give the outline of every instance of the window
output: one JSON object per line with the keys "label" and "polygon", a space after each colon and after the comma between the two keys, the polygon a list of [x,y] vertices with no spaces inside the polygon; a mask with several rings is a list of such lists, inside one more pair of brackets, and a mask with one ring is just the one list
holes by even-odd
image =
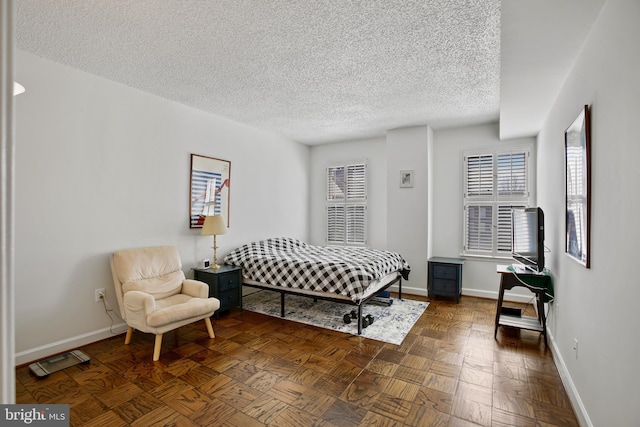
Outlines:
{"label": "window", "polygon": [[367,241],[367,169],[365,162],[345,165],[332,166],[327,168],[327,236],[327,244],[354,245],[365,245]]}
{"label": "window", "polygon": [[530,203],[530,187],[529,167],[530,147],[519,147],[508,150],[489,150],[482,153],[464,153],[464,187],[463,196],[464,214],[463,253],[467,255],[494,256],[511,256],[511,212],[513,208],[528,207]]}

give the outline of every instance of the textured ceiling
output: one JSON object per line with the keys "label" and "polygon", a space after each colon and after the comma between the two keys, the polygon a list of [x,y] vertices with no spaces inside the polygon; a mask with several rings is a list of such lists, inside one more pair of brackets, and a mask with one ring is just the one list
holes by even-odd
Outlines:
{"label": "textured ceiling", "polygon": [[309,144],[377,136],[392,128],[428,124],[435,128],[482,123],[498,120],[500,80],[500,0],[382,0],[358,1],[336,0],[223,0],[219,1],[173,0],[86,1],[72,0],[22,0],[17,3],[17,48],[181,103]]}

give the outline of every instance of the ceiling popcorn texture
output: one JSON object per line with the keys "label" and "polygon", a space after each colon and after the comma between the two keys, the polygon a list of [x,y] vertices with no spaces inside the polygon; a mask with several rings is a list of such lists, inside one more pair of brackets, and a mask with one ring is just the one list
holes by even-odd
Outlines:
{"label": "ceiling popcorn texture", "polygon": [[180,1],[138,0],[134,1],[24,0],[17,2],[17,47],[22,50],[205,111],[273,132],[306,145],[378,136],[393,128],[428,124],[435,128],[483,123],[498,120],[500,81],[500,0],[382,0],[356,1],[262,0]]}

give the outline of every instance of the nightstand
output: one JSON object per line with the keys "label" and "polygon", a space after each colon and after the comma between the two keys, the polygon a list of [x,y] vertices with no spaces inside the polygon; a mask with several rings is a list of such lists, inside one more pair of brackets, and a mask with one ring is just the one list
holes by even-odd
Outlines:
{"label": "nightstand", "polygon": [[456,297],[456,302],[459,303],[461,293],[462,271],[462,266],[465,260],[464,259],[456,258],[433,257],[428,260],[428,297],[432,298],[437,295],[452,297]]}
{"label": "nightstand", "polygon": [[215,314],[218,320],[221,312],[228,311],[234,307],[238,307],[242,310],[242,267],[227,265],[223,265],[216,269],[194,269],[194,279],[207,283],[209,286],[209,296],[214,297],[220,300],[220,307]]}

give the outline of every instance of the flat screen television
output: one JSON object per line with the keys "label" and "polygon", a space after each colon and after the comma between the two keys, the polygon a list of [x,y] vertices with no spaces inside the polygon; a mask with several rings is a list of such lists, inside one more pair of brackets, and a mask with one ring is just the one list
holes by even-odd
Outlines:
{"label": "flat screen television", "polygon": [[512,257],[524,265],[528,269],[535,272],[542,272],[544,268],[544,215],[542,209],[538,207],[525,208],[513,209],[512,214]]}

